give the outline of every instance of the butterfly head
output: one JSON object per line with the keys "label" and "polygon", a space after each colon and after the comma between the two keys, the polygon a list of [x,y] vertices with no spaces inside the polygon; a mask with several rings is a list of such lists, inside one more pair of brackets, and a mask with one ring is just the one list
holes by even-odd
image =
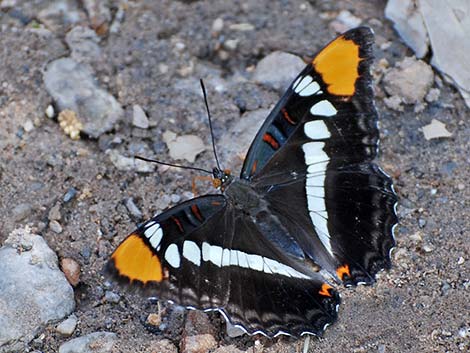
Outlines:
{"label": "butterfly head", "polygon": [[223,170],[220,169],[216,167],[212,169],[213,179],[213,184],[215,188],[220,188],[221,191],[225,191],[223,190],[230,184],[233,179],[233,176],[231,175],[231,171],[227,169]]}

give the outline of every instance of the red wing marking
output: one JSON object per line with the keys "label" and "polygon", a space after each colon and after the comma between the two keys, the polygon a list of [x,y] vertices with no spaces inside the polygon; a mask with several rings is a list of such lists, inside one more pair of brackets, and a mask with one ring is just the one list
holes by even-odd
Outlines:
{"label": "red wing marking", "polygon": [[277,149],[280,147],[278,142],[271,134],[267,133],[266,132],[263,136],[263,141],[269,144],[272,148],[276,150]]}
{"label": "red wing marking", "polygon": [[251,173],[252,176],[256,171],[257,167],[257,160],[255,160],[252,166]]}
{"label": "red wing marking", "polygon": [[194,216],[201,222],[203,222],[204,219],[197,205],[195,204],[191,206],[191,210]]}
{"label": "red wing marking", "polygon": [[296,125],[296,122],[292,120],[287,111],[285,108],[281,108],[281,111],[285,120],[292,125]]}
{"label": "red wing marking", "polygon": [[181,233],[184,233],[184,229],[180,221],[177,217],[173,216],[171,218],[175,223],[179,229]]}

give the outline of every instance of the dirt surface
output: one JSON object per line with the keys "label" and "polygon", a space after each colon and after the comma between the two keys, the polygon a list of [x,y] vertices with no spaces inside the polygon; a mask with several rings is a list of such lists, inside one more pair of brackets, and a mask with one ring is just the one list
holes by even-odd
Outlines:
{"label": "dirt surface", "polygon": [[[134,293],[128,293],[110,283],[103,274],[103,268],[112,250],[139,221],[124,204],[131,197],[146,219],[175,202],[180,194],[183,200],[190,195],[192,172],[161,168],[152,174],[117,170],[105,151],[110,148],[128,156],[137,152],[171,161],[161,135],[166,131],[199,135],[208,145],[210,140],[206,116],[197,81],[200,77],[207,79],[216,140],[232,127],[243,113],[273,106],[280,94],[250,80],[254,65],[269,53],[279,50],[308,57],[336,35],[332,23],[341,10],[348,10],[374,29],[376,36],[376,65],[384,57],[391,66],[412,53],[403,45],[383,16],[385,1],[279,1],[263,0],[227,1],[128,1],[124,6],[112,1],[109,6],[114,22],[121,7],[124,12],[118,31],[101,33],[101,56],[91,64],[100,86],[115,96],[126,112],[124,120],[98,139],[84,137],[75,141],[63,133],[56,119],[47,118],[44,112],[52,101],[43,84],[43,70],[50,61],[71,54],[64,37],[72,25],[58,21],[46,24],[50,34],[44,35],[38,30],[43,24],[36,14],[49,3],[38,0],[33,3],[16,1],[14,7],[3,7],[0,13],[0,209],[1,218],[0,245],[14,228],[28,224],[43,237],[60,258],[73,258],[81,267],[80,283],[75,287],[77,326],[72,338],[96,331],[112,331],[119,336],[114,350],[125,352],[160,352],[173,344],[178,348],[185,323],[185,313],[170,307],[163,311],[165,330],[146,324],[148,314],[157,312],[156,304]],[[378,75],[376,90],[382,137],[379,163],[394,179],[400,202],[398,213],[400,218],[392,270],[381,274],[375,286],[341,290],[342,302],[338,323],[327,329],[322,339],[311,338],[309,352],[449,352],[468,351],[470,336],[470,259],[469,230],[470,126],[469,113],[458,93],[436,74],[435,86],[440,90],[439,99],[426,105],[423,111],[415,113],[413,105],[407,105],[402,113],[385,107],[383,83]],[[218,346],[232,345],[251,352],[297,352],[302,350],[304,340],[282,338],[271,341],[261,337],[228,338],[219,315],[210,314]],[[53,352],[68,339],[55,332],[55,324],[51,324],[30,344],[29,351]],[[444,122],[452,138],[425,140],[421,128],[434,118]],[[139,104],[149,116],[150,129],[132,127],[132,108]],[[62,230],[59,234],[51,228],[50,210],[58,203]],[[209,149],[197,158],[195,165],[211,169],[214,163]],[[79,1],[76,6],[83,26],[91,25],[90,14]],[[63,197],[72,187],[79,192],[70,202],[64,202]],[[215,34],[212,25],[218,17],[224,20],[224,27]],[[120,294],[118,301],[104,300],[106,290]],[[244,31],[230,25],[248,23],[253,26]],[[215,90],[215,82],[221,81],[229,89]],[[236,47],[225,44],[228,39],[238,40]],[[26,205],[26,211],[18,215],[18,205]]]}

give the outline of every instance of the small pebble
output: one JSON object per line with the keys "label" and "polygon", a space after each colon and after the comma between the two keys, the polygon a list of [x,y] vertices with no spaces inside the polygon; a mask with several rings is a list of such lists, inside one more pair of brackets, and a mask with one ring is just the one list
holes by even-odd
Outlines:
{"label": "small pebble", "polygon": [[466,338],[470,336],[470,327],[461,327],[458,332],[459,336],[463,338]]}
{"label": "small pebble", "polygon": [[154,326],[159,326],[161,323],[161,315],[160,315],[156,313],[150,313],[147,318],[146,322],[151,325]]}
{"label": "small pebble", "polygon": [[58,234],[62,233],[63,229],[63,228],[59,222],[55,220],[54,220],[49,223],[49,228],[54,232]]}
{"label": "small pebble", "polygon": [[117,303],[120,301],[120,297],[119,294],[115,293],[111,291],[106,291],[105,294],[105,298],[104,298],[106,302],[111,303]]}
{"label": "small pebble", "polygon": [[212,32],[216,34],[222,31],[222,30],[224,26],[224,22],[222,18],[216,18],[212,24]]}
{"label": "small pebble", "polygon": [[213,348],[217,347],[217,342],[212,334],[200,334],[199,335],[189,336],[184,337],[181,342],[181,353],[202,353],[207,352]]}
{"label": "small pebble", "polygon": [[63,258],[61,261],[61,267],[64,274],[69,283],[73,286],[75,286],[79,283],[80,279],[80,274],[81,270],[80,266],[74,259],[70,258]]}
{"label": "small pebble", "polygon": [[52,105],[48,105],[48,106],[45,111],[46,116],[49,118],[54,118],[55,115],[55,111],[53,106]]}
{"label": "small pebble", "polygon": [[51,221],[56,221],[61,219],[60,206],[59,202],[58,204],[57,202],[50,210],[48,214],[48,219]]}
{"label": "small pebble", "polygon": [[70,202],[76,196],[78,191],[74,187],[70,187],[72,188],[69,188],[63,197],[63,201],[66,203]]}
{"label": "small pebble", "polygon": [[12,213],[13,220],[17,222],[22,220],[28,217],[31,213],[33,208],[32,208],[31,204],[27,203],[21,203],[13,208]]}
{"label": "small pebble", "polygon": [[125,200],[125,205],[130,214],[137,219],[141,219],[143,218],[143,214],[135,203],[132,197],[130,197]]}
{"label": "small pebble", "polygon": [[67,318],[67,319],[62,322],[56,327],[56,331],[62,335],[65,336],[71,336],[75,329],[77,324],[77,317],[73,314]]}
{"label": "small pebble", "polygon": [[146,114],[142,108],[138,105],[134,105],[133,108],[133,121],[132,121],[134,126],[143,129],[148,129],[149,127],[149,121]]}
{"label": "small pebble", "polygon": [[426,244],[423,246],[423,250],[427,253],[429,253],[433,251],[434,250],[434,246],[430,244]]}
{"label": "small pebble", "polygon": [[458,265],[462,265],[465,261],[466,260],[462,257],[459,257],[457,263]]}
{"label": "small pebble", "polygon": [[236,24],[233,24],[229,26],[230,30],[237,31],[251,31],[255,29],[255,28],[252,24],[248,23],[240,23]]}
{"label": "small pebble", "polygon": [[33,130],[34,130],[34,125],[32,121],[28,119],[22,126],[25,132],[29,133],[30,132]]}
{"label": "small pebble", "polygon": [[115,333],[107,332],[95,332],[89,334],[72,339],[67,342],[63,343],[59,348],[59,353],[110,353],[116,351],[112,348],[117,340],[117,336]]}
{"label": "small pebble", "polygon": [[181,200],[181,199],[180,195],[176,194],[173,194],[169,197],[171,197],[171,202],[176,204],[177,203]]}
{"label": "small pebble", "polygon": [[441,293],[444,297],[445,296],[449,293],[448,292],[451,288],[450,284],[446,282],[443,282],[441,289]]}
{"label": "small pebble", "polygon": [[418,224],[420,228],[424,228],[426,224],[426,220],[421,218],[419,219],[418,220]]}

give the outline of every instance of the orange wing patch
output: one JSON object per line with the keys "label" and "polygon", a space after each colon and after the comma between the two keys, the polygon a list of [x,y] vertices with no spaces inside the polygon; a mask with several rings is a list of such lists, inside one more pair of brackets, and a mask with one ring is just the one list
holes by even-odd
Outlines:
{"label": "orange wing patch", "polygon": [[349,266],[346,264],[341,266],[336,269],[336,272],[338,276],[341,280],[344,280],[344,276],[346,275],[349,277],[351,277]]}
{"label": "orange wing patch", "polygon": [[321,289],[318,293],[323,296],[325,296],[332,297],[331,293],[328,291],[333,288],[329,285],[325,283],[323,283],[321,287]]}
{"label": "orange wing patch", "polygon": [[325,47],[314,59],[312,63],[317,71],[321,76],[327,86],[327,90],[330,94],[342,96],[352,96],[355,92],[355,85],[356,81],[359,76],[358,69],[359,64],[362,59],[359,55],[359,45],[352,40],[347,39],[343,36],[340,36]]}
{"label": "orange wing patch", "polygon": [[141,237],[135,234],[131,234],[128,238],[124,240],[114,252],[111,257],[114,261],[114,265],[119,274],[128,278],[131,282],[136,280],[141,281],[144,285],[151,281],[161,282],[163,276],[161,263],[158,257],[154,254]]}

